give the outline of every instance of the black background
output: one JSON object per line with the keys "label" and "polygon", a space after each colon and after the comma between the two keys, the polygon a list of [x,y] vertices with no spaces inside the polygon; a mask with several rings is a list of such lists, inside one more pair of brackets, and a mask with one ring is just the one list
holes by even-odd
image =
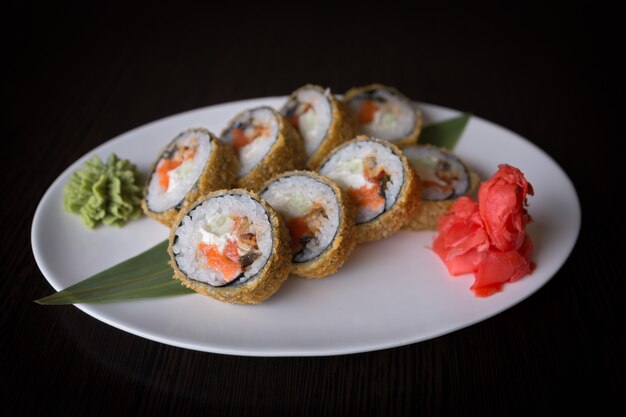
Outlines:
{"label": "black background", "polygon": [[[624,388],[623,295],[623,230],[617,182],[621,158],[623,99],[623,27],[616,12],[597,4],[485,7],[474,4],[461,8],[416,5],[409,10],[390,3],[340,14],[337,9],[320,11],[315,4],[292,5],[292,12],[250,9],[242,5],[224,13],[209,9],[150,7],[117,9],[80,4],[44,5],[16,2],[3,6],[3,101],[9,109],[2,112],[2,213],[0,341],[2,374],[0,389],[10,397],[3,407],[22,415],[195,415],[376,415],[449,414],[453,415],[554,414],[570,406],[600,412],[620,403]],[[233,100],[286,94],[304,83],[324,84],[337,92],[373,81],[393,85],[414,99],[469,111],[521,134],[553,156],[575,183],[583,208],[583,225],[577,246],[559,273],[537,294],[498,316],[454,333],[414,345],[368,353],[322,358],[246,358],[189,351],[141,339],[93,319],[72,306],[44,307],[31,302],[53,291],[35,264],[30,245],[30,226],[37,203],[51,182],[71,163],[98,144],[144,123],[186,110]]]}

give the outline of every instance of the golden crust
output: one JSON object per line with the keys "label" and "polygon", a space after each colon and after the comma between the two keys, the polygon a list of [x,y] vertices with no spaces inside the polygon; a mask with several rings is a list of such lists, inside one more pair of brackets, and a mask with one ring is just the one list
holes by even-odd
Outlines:
{"label": "golden crust", "polygon": [[235,184],[239,165],[237,156],[231,147],[218,140],[212,133],[205,129],[199,128],[193,128],[185,131],[184,133],[191,131],[199,131],[208,135],[211,137],[211,152],[208,160],[194,187],[185,195],[182,205],[180,209],[172,208],[163,212],[156,212],[152,211],[148,208],[146,199],[149,182],[155,171],[162,154],[180,135],[177,137],[159,152],[159,157],[152,166],[143,191],[144,198],[142,199],[141,206],[145,214],[170,228],[174,223],[180,211],[212,191],[231,187]]}
{"label": "golden crust", "polygon": [[[188,278],[179,268],[174,258],[173,249],[176,227],[172,228],[169,238],[168,253],[170,257],[170,264],[174,272],[173,278],[178,280],[185,286],[197,292],[224,302],[240,304],[259,304],[275,293],[288,277],[291,266],[291,255],[289,235],[288,230],[281,217],[262,199],[255,193],[241,189],[233,189],[231,190],[222,190],[210,193],[206,199],[225,194],[239,194],[248,195],[262,204],[269,216],[272,229],[272,235],[273,241],[272,252],[265,265],[252,279],[236,286],[216,287]],[[176,225],[180,224],[183,218],[195,205],[182,210],[176,220]],[[202,202],[198,201],[196,205]]]}
{"label": "golden crust", "polygon": [[[375,138],[371,138],[365,135],[361,135],[343,145],[348,146],[352,143],[362,141],[368,141],[380,143],[390,148],[392,152],[400,158],[403,166],[404,182],[395,204],[391,208],[372,220],[368,222],[355,225],[355,234],[357,243],[379,240],[390,236],[404,226],[413,216],[419,204],[421,188],[421,183],[419,178],[403,153],[400,148],[388,141]],[[319,167],[324,165],[339,149],[339,147],[330,153]]]}
{"label": "golden crust", "polygon": [[157,221],[165,226],[169,227],[172,225],[178,214],[178,210],[174,208],[168,210],[160,213],[151,211],[147,206],[147,203],[145,197],[141,202],[141,207],[145,214],[149,217]]}
{"label": "golden crust", "polygon": [[[412,231],[435,230],[438,228],[438,224],[440,217],[448,211],[453,205],[455,200],[431,201],[422,200],[419,205],[417,211],[404,228]],[[480,183],[480,177],[475,173],[470,171],[470,180],[471,186],[466,195],[474,195]]]}
{"label": "golden crust", "polygon": [[[411,104],[415,112],[416,122],[413,131],[408,135],[402,138],[390,142],[402,148],[403,147],[416,144],[422,129],[423,119],[421,111],[413,103],[408,97],[407,99]],[[343,102],[346,103],[351,99],[357,95],[364,92],[377,89],[386,89],[397,93],[401,96],[407,98],[395,88],[376,83],[361,87],[354,87],[347,91],[343,97]]]}
{"label": "golden crust", "polygon": [[422,200],[419,205],[415,214],[403,228],[414,231],[431,230],[435,230],[437,229],[440,216],[446,213],[454,203],[454,200],[434,201],[428,201]]}
{"label": "golden crust", "polygon": [[[253,191],[259,191],[265,181],[272,177],[288,170],[301,169],[305,167],[306,157],[303,141],[299,133],[284,117],[274,110],[268,107],[279,121],[279,131],[277,139],[265,156],[257,165],[253,167],[249,173],[242,177],[237,182],[237,187],[244,188]],[[233,120],[237,119],[241,113],[233,118]],[[228,125],[232,125],[232,120]]]}
{"label": "golden crust", "polygon": [[335,273],[345,262],[356,245],[356,240],[354,232],[354,226],[355,210],[353,205],[349,198],[341,188],[328,178],[311,171],[292,171],[286,172],[270,180],[264,184],[263,189],[266,189],[270,183],[279,178],[295,175],[305,175],[313,178],[329,186],[333,191],[337,197],[339,208],[340,221],[335,237],[327,249],[316,258],[306,262],[298,263],[292,263],[291,272],[296,275],[307,278],[323,278]]}
{"label": "golden crust", "polygon": [[314,89],[325,95],[328,99],[331,105],[332,113],[332,120],[326,136],[315,151],[307,161],[307,167],[312,170],[315,170],[328,153],[338,146],[354,137],[356,133],[356,122],[346,105],[341,101],[336,99],[334,95],[320,86],[308,84],[291,93],[292,97],[298,93],[301,89]]}

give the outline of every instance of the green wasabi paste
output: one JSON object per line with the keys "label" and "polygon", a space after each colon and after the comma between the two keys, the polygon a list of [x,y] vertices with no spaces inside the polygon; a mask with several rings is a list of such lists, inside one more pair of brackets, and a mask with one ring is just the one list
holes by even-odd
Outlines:
{"label": "green wasabi paste", "polygon": [[105,165],[97,155],[87,161],[82,168],[72,175],[64,190],[64,206],[67,211],[75,214],[79,214],[84,224],[89,228],[93,228],[101,222],[106,225],[123,226],[128,220],[135,219],[141,216],[141,210],[140,206],[142,195],[138,172],[135,165],[128,160],[120,159],[115,154],[111,154]]}

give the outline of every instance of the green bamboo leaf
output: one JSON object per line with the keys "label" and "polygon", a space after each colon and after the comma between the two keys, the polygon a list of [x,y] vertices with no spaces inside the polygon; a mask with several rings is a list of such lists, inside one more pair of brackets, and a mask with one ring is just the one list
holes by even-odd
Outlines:
{"label": "green bamboo leaf", "polygon": [[164,241],[144,252],[61,291],[35,301],[43,305],[55,305],[85,303],[100,303],[145,298],[161,297],[193,293],[193,291],[182,286],[179,282],[172,279],[172,270],[168,263],[169,257],[166,250],[168,242]]}
{"label": "green bamboo leaf", "polygon": [[427,126],[425,127],[420,135],[418,143],[421,144],[428,144],[450,150],[453,150],[461,136],[471,116],[471,113],[465,113],[460,116]]}

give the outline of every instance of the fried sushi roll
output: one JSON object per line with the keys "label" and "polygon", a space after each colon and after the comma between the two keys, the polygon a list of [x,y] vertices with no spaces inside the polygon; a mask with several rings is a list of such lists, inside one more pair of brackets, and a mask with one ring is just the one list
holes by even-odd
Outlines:
{"label": "fried sushi roll", "polygon": [[190,203],[214,190],[228,188],[234,185],[237,177],[238,165],[237,157],[231,148],[218,140],[213,134],[206,130],[198,128],[186,130],[178,135],[162,150],[147,179],[142,202],[142,208],[145,213],[168,227],[172,225],[182,207]]}
{"label": "fried sushi roll", "polygon": [[414,231],[427,230],[437,230],[439,218],[448,211],[458,197],[475,193],[479,185],[480,180],[477,174],[470,171],[464,163],[456,156],[447,150],[428,145],[417,145],[404,148],[403,151],[409,161],[416,171],[421,180],[422,187],[421,194],[421,202],[415,214],[405,227]]}
{"label": "fried sushi roll", "polygon": [[239,156],[240,164],[237,183],[239,187],[254,191],[258,191],[267,180],[276,175],[288,170],[304,168],[306,157],[302,140],[296,129],[277,112],[269,107],[264,106],[247,110],[239,114],[229,123],[220,136],[221,140],[231,146]]}
{"label": "fried sushi roll", "polygon": [[313,85],[306,85],[293,92],[290,96],[280,112],[299,132],[303,140],[307,158],[307,168],[316,169],[320,162],[331,150],[354,137],[356,127],[354,121],[344,103],[336,99],[328,89]]}
{"label": "fried sushi roll", "polygon": [[180,213],[170,234],[168,251],[174,272],[174,278],[195,291],[225,302],[244,304],[258,304],[276,292],[288,276],[291,265],[291,254],[287,227],[273,209],[256,194],[242,189],[214,191],[204,199]]}
{"label": "fried sushi roll", "polygon": [[354,211],[352,203],[342,190],[330,180],[311,171],[290,171],[268,182],[261,195],[270,205],[282,215],[288,226],[291,238],[292,264],[292,273],[307,278],[323,278],[336,272],[348,258],[356,243],[354,233]]}
{"label": "fried sushi roll", "polygon": [[378,240],[389,236],[397,231],[411,219],[417,208],[420,198],[420,181],[407,159],[398,147],[386,141],[365,136],[361,136],[335,149],[321,165],[319,173],[336,182],[350,197],[356,209],[355,224],[357,243]]}
{"label": "fried sushi roll", "polygon": [[401,147],[416,143],[422,127],[422,118],[421,111],[406,97],[396,89],[378,84],[373,84],[368,86],[349,89],[343,99],[348,106],[357,124],[358,133],[387,140]]}

